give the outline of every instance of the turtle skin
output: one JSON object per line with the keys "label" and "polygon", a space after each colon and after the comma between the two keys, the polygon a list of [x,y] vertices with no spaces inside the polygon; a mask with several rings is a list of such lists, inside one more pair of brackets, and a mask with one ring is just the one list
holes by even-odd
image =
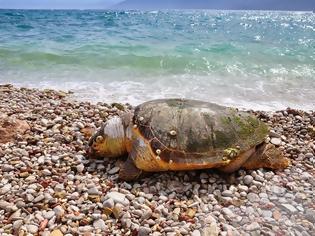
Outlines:
{"label": "turtle skin", "polygon": [[132,138],[131,150],[129,150],[129,159],[138,169],[149,172],[173,170],[187,170],[211,168],[220,168],[223,170],[229,166],[236,166],[229,170],[232,171],[241,166],[255,151],[255,147],[264,143],[265,137],[269,134],[268,126],[249,113],[211,103],[196,100],[176,99],[161,99],[143,103],[135,108],[133,119]]}

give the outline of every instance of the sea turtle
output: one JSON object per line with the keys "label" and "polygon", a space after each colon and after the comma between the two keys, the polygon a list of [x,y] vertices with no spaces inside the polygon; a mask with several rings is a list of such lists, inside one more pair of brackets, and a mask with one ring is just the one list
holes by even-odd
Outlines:
{"label": "sea turtle", "polygon": [[230,173],[240,168],[253,169],[264,167],[273,169],[284,168],[289,165],[289,160],[283,156],[281,152],[272,145],[265,142],[269,129],[267,125],[249,113],[211,103],[196,100],[176,99],[160,99],[147,102],[137,106],[133,112],[127,112],[118,116],[114,116],[106,121],[98,131],[90,138],[88,152],[89,156],[93,156],[113,158],[129,153],[127,160],[121,167],[119,175],[121,179],[130,180],[138,178],[142,172],[174,171],[216,168],[224,172]]}

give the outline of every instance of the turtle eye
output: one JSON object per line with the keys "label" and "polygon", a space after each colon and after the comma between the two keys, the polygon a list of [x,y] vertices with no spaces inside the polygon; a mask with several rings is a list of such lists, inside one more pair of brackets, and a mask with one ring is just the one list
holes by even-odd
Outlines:
{"label": "turtle eye", "polygon": [[96,142],[99,142],[103,141],[103,137],[101,136],[97,136],[96,138]]}

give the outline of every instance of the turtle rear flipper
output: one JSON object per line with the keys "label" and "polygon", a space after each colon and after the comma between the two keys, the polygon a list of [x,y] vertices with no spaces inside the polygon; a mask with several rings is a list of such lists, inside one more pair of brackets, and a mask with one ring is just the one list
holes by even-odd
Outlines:
{"label": "turtle rear flipper", "polygon": [[119,176],[119,178],[123,180],[130,181],[138,179],[143,172],[143,171],[137,168],[133,161],[131,157],[129,156],[125,162],[122,165],[120,169]]}
{"label": "turtle rear flipper", "polygon": [[290,161],[288,158],[284,157],[281,151],[277,149],[274,145],[270,144],[262,144],[259,146],[257,146],[256,151],[243,165],[242,167],[246,169],[271,168],[269,169],[283,169],[289,166],[290,165]]}
{"label": "turtle rear flipper", "polygon": [[255,148],[253,148],[241,154],[232,161],[227,165],[223,167],[220,167],[219,170],[226,173],[231,173],[239,169],[243,166],[243,164],[247,162],[254,153],[255,155]]}

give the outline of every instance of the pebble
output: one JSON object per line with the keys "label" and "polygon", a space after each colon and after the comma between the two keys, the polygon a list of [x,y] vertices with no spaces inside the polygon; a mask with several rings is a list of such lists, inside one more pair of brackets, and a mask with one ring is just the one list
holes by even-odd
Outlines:
{"label": "pebble", "polygon": [[26,225],[26,228],[28,232],[32,234],[36,234],[38,231],[38,226],[30,224],[31,225]]}
{"label": "pebble", "polygon": [[82,173],[84,170],[84,165],[83,164],[79,164],[79,166],[78,164],[76,168],[79,173]]}
{"label": "pebble", "polygon": [[65,213],[65,211],[62,206],[59,205],[55,207],[54,206],[53,211],[54,211],[56,216],[58,217],[62,217]]}
{"label": "pebble", "polygon": [[110,192],[106,195],[105,199],[106,198],[112,199],[115,203],[120,203],[124,205],[129,205],[129,201],[126,197],[126,195],[118,192]]}
{"label": "pebble", "polygon": [[11,189],[12,185],[11,184],[7,184],[5,185],[1,188],[0,189],[0,194],[4,194],[8,193]]}
{"label": "pebble", "polygon": [[280,196],[284,195],[285,191],[286,192],[285,188],[277,186],[272,186],[271,189],[272,192]]}
{"label": "pebble", "polygon": [[21,227],[23,224],[23,220],[17,220],[13,222],[13,226],[12,227],[14,231],[18,231]]}
{"label": "pebble", "polygon": [[222,213],[229,219],[231,219],[235,217],[235,214],[228,208],[222,208]]}
{"label": "pebble", "polygon": [[194,230],[191,235],[192,236],[201,236],[201,234],[199,230]]}
{"label": "pebble", "polygon": [[5,165],[2,165],[1,169],[3,169],[1,170],[5,172],[9,172],[15,169],[14,168],[13,166],[8,164],[4,164]]}
{"label": "pebble", "polygon": [[229,190],[226,190],[222,192],[222,196],[229,197],[233,197],[234,196],[233,192]]}
{"label": "pebble", "polygon": [[257,194],[253,193],[248,193],[247,195],[247,199],[251,202],[259,202],[260,200],[259,196]]}
{"label": "pebble", "polygon": [[139,226],[138,236],[149,236],[151,232],[151,229],[149,227],[145,227],[141,226],[140,228]]}
{"label": "pebble", "polygon": [[119,167],[115,167],[106,172],[109,174],[112,175],[118,173],[120,169]]}
{"label": "pebble", "polygon": [[254,231],[260,229],[260,225],[256,222],[254,222],[250,224],[245,227],[245,230],[248,231]]}
{"label": "pebble", "polygon": [[55,211],[49,211],[44,213],[43,212],[43,217],[49,220],[50,219],[55,216]]}
{"label": "pebble", "polygon": [[291,213],[292,214],[297,212],[297,209],[293,206],[289,204],[281,204],[281,205],[283,208],[284,209]]}
{"label": "pebble", "polygon": [[275,145],[278,146],[282,145],[280,144],[282,143],[281,138],[271,138],[271,141],[270,142]]}
{"label": "pebble", "polygon": [[107,200],[103,202],[103,206],[110,209],[114,208],[115,203],[113,199],[114,198],[111,198],[107,199]]}
{"label": "pebble", "polygon": [[42,194],[38,195],[33,201],[35,203],[39,202],[45,199],[45,196]]}
{"label": "pebble", "polygon": [[64,236],[64,235],[61,230],[57,229],[53,230],[49,235],[50,236]]}
{"label": "pebble", "polygon": [[250,175],[247,175],[245,176],[243,182],[244,180],[244,184],[249,185],[251,184],[254,178]]}
{"label": "pebble", "polygon": [[106,223],[103,221],[105,220],[99,219],[95,221],[94,222],[93,224],[94,228],[99,229],[103,231],[105,231],[107,228]]}
{"label": "pebble", "polygon": [[[314,154],[315,146],[313,132],[315,113],[286,110],[279,112],[255,112],[268,122],[272,131],[268,142],[272,143],[278,138],[278,146],[292,161],[291,166],[284,170],[242,170],[226,175],[210,170],[179,172],[163,172],[144,176],[137,181],[131,182],[119,181],[118,176],[120,159],[101,160],[87,159],[86,148],[89,137],[85,137],[85,132],[100,127],[107,116],[114,116],[118,111],[103,103],[95,104],[65,100],[64,94],[60,97],[58,92],[11,88],[9,93],[3,92],[0,84],[0,114],[12,114],[22,120],[26,119],[31,129],[7,146],[0,143],[0,235],[14,234],[18,231],[26,235],[48,235],[52,236],[89,235],[132,235],[138,231],[138,235],[191,235],[214,236],[259,235],[263,233],[270,236],[279,231],[282,235],[315,235],[314,201],[312,188],[314,184],[313,173],[315,162]],[[302,120],[295,118],[296,113],[302,116]],[[48,126],[42,126],[41,119],[47,119],[42,123]]]}
{"label": "pebble", "polygon": [[88,190],[88,194],[91,195],[99,195],[100,194],[99,190],[95,187],[90,188]]}
{"label": "pebble", "polygon": [[305,216],[306,219],[312,223],[315,224],[315,210],[311,209],[306,209]]}
{"label": "pebble", "polygon": [[47,170],[49,169],[45,169],[41,172],[46,176],[47,176],[51,175],[51,171]]}

